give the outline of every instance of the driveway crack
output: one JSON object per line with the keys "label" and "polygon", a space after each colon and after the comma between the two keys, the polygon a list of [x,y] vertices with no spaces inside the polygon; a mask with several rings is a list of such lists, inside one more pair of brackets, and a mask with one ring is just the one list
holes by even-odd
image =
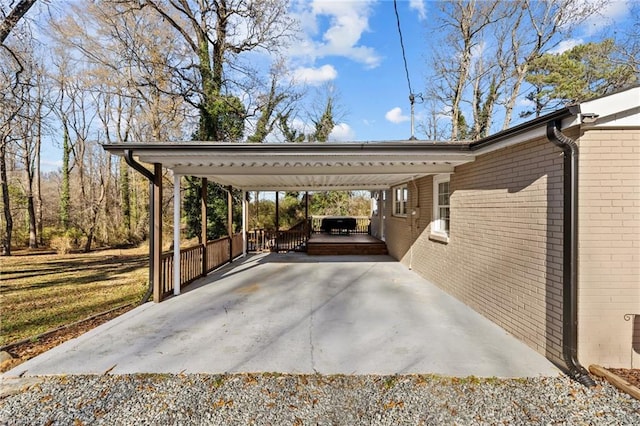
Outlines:
{"label": "driveway crack", "polygon": [[310,354],[311,368],[317,375],[317,371],[315,367],[315,362],[314,353],[315,351],[313,339],[313,324],[314,312],[313,303],[310,299],[309,304],[310,304],[309,325],[309,340]]}

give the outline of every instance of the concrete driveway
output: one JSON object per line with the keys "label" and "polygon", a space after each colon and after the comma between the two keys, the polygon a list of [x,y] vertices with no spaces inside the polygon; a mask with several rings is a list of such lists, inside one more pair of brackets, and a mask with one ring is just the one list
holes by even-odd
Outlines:
{"label": "concrete driveway", "polygon": [[128,373],[181,373],[270,372],[340,374],[387,374],[432,373],[455,376],[489,376],[506,377],[555,376],[561,373],[550,362],[488,320],[389,257],[383,256],[331,256],[313,257],[302,254],[269,254],[252,256],[229,265],[191,285],[187,292],[159,304],[148,303],[79,337],[55,348],[5,373],[5,377],[25,375]]}

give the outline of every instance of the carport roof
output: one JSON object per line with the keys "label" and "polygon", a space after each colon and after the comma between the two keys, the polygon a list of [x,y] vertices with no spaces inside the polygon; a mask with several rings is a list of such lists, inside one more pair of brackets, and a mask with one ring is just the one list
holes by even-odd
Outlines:
{"label": "carport roof", "polygon": [[384,141],[378,142],[322,143],[274,143],[260,144],[205,142],[168,142],[125,144],[108,144],[103,147],[111,153],[124,156],[128,150],[142,163],[158,163],[180,175],[204,177],[223,185],[228,185],[245,190],[368,190],[383,189],[427,175],[453,172],[456,166],[473,161],[475,157],[466,143],[410,141]]}

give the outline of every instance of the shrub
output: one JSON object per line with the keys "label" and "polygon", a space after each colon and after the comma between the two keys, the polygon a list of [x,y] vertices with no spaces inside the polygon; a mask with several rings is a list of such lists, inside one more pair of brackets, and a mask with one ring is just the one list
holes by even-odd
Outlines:
{"label": "shrub", "polygon": [[50,246],[60,255],[68,254],[73,248],[73,238],[66,234],[62,235],[56,236],[51,239]]}

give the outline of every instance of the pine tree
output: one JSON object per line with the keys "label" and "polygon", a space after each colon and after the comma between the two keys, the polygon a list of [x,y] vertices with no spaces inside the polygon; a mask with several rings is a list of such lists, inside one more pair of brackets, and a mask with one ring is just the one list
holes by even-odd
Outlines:
{"label": "pine tree", "polygon": [[529,94],[528,98],[536,103],[535,111],[529,111],[523,115],[530,115],[535,112],[537,116],[546,110],[556,109],[561,106],[569,103],[580,102],[588,99],[607,94],[635,83],[638,77],[630,64],[616,60],[616,46],[611,38],[598,43],[588,43],[577,46],[560,54],[546,54],[533,61],[529,72],[525,80],[534,86],[534,90]]}

